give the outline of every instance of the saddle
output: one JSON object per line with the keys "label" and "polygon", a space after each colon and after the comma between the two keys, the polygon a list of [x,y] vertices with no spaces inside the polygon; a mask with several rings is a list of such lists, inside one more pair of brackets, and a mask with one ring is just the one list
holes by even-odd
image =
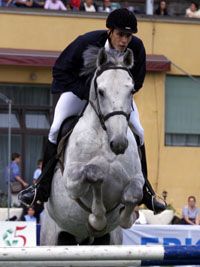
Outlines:
{"label": "saddle", "polygon": [[60,164],[61,171],[63,172],[64,170],[64,153],[69,137],[71,134],[80,117],[81,116],[75,115],[73,116],[71,116],[65,119],[62,124],[59,131],[57,143],[58,143],[57,153],[57,157]]}

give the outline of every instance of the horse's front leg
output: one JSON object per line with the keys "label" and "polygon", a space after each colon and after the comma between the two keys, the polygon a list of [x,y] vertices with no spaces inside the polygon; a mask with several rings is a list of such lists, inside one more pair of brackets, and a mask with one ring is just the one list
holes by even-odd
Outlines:
{"label": "horse's front leg", "polygon": [[91,227],[98,231],[103,230],[106,226],[107,221],[105,215],[105,209],[102,198],[102,184],[105,178],[105,174],[102,170],[97,164],[93,163],[94,164],[88,164],[84,166],[76,167],[71,165],[71,167],[68,171],[67,176],[66,174],[67,180],[67,189],[71,198],[75,199],[79,199],[88,193],[90,188],[92,189],[92,198],[91,213],[89,216],[89,223]]}
{"label": "horse's front leg", "polygon": [[105,176],[104,172],[102,171],[100,167],[96,165],[91,164],[85,166],[86,181],[91,185],[93,194],[92,205],[91,209],[92,213],[89,216],[89,222],[90,226],[96,230],[101,231],[106,227],[107,221],[105,216],[106,210],[103,203],[102,194],[102,186]]}
{"label": "horse's front leg", "polygon": [[125,189],[122,198],[122,203],[124,206],[121,211],[120,214],[120,226],[123,228],[130,228],[133,224],[137,218],[137,216],[135,212],[134,211],[135,206],[142,200],[143,194],[143,179],[140,178],[142,177],[134,177],[134,179],[130,181],[130,182]]}

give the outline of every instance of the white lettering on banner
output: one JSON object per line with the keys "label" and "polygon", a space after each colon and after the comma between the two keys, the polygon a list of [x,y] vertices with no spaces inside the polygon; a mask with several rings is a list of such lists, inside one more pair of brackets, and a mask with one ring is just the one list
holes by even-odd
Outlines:
{"label": "white lettering on banner", "polygon": [[131,244],[140,245],[160,244],[167,245],[200,245],[200,226],[186,225],[134,225],[129,229],[123,230],[123,244],[126,245],[133,245]]}
{"label": "white lettering on banner", "polygon": [[36,246],[36,223],[34,222],[17,222],[19,221],[11,222],[7,221],[9,222],[0,221],[0,246],[3,247],[27,247]]}

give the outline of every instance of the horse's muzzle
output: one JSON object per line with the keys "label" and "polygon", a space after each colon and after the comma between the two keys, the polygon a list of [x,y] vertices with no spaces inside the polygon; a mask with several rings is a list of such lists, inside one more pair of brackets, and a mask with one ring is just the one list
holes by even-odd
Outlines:
{"label": "horse's muzzle", "polygon": [[110,147],[114,154],[115,153],[117,155],[121,154],[125,154],[124,153],[126,150],[128,146],[128,139],[126,138],[116,137],[110,141]]}

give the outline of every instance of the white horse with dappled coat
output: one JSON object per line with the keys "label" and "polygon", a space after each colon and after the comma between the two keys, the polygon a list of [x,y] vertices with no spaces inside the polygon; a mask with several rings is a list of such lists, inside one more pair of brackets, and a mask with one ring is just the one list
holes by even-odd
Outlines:
{"label": "white horse with dappled coat", "polygon": [[[131,50],[127,49],[126,53],[121,58],[115,58],[111,56],[103,49],[99,49],[91,47],[84,53],[85,65],[85,73],[90,72],[93,65],[93,71],[94,75],[91,84],[89,102],[82,116],[74,128],[72,133],[69,138],[64,158],[64,169],[63,174],[58,164],[54,174],[51,193],[48,203],[46,204],[44,217],[42,221],[41,240],[41,245],[49,245],[68,244],[69,238],[73,236],[75,241],[80,244],[84,244],[84,240],[91,244],[99,244],[94,240],[105,236],[118,227],[129,228],[134,222],[136,217],[133,211],[134,207],[140,202],[143,196],[143,191],[144,179],[142,174],[140,161],[136,142],[133,134],[129,126],[129,119],[132,108],[132,95],[134,86],[134,82],[129,70],[133,65],[133,55]],[[96,68],[95,72],[93,64],[95,59]],[[66,236],[66,242],[62,239]]]}

